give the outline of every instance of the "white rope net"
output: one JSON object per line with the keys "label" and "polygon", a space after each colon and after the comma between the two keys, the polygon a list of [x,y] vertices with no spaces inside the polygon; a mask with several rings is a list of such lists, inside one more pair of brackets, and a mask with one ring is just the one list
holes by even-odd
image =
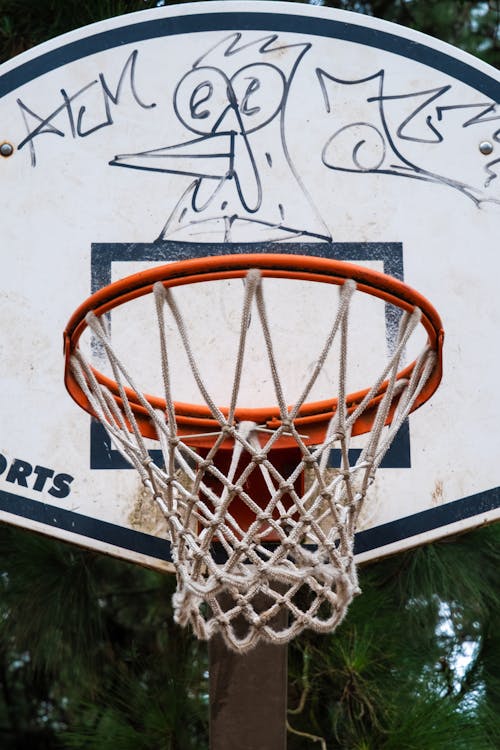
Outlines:
{"label": "white rope net", "polygon": [[[85,320],[107,356],[122,404],[100,383],[79,347],[72,356],[71,367],[97,418],[106,427],[114,444],[136,469],[154,502],[158,505],[167,520],[177,581],[174,603],[176,621],[182,625],[191,624],[198,638],[207,639],[219,631],[230,648],[244,653],[260,640],[284,644],[308,627],[324,634],[338,626],[354,596],[360,593],[353,556],[354,533],[366,492],[383,457],[425,384],[433,367],[435,352],[425,345],[408,380],[397,379],[406,345],[421,318],[420,310],[402,314],[394,350],[368,393],[352,412],[346,407],[346,372],[349,307],[357,284],[349,280],[341,287],[331,328],[301,394],[292,407],[286,404],[279,376],[263,291],[263,281],[258,270],[249,270],[246,279],[231,397],[226,416],[212,399],[199,370],[184,321],[172,290],[157,282],[154,292],[161,350],[165,412],[154,410],[114,351],[106,321],[90,313]],[[166,307],[175,320],[196,384],[218,427],[212,437],[214,445],[201,456],[178,432],[171,378],[165,318]],[[246,339],[250,318],[255,309],[264,335],[265,353],[272,375],[281,421],[274,431],[252,422],[237,422],[235,416],[244,364]],[[321,444],[310,448],[295,422],[324,366],[335,339],[341,343],[336,377],[338,406]],[[355,465],[349,464],[349,449],[353,425],[386,380],[371,431]],[[163,456],[163,466],[153,463],[124,389],[131,389],[153,423]],[[273,450],[284,436],[295,441],[296,465],[283,471],[273,461]],[[223,472],[217,463],[218,455],[229,439],[234,442],[228,466]],[[340,449],[341,467],[333,472],[328,463],[332,448]],[[249,494],[249,487],[259,476],[259,498]],[[390,425],[384,426],[393,401],[398,403]]]}

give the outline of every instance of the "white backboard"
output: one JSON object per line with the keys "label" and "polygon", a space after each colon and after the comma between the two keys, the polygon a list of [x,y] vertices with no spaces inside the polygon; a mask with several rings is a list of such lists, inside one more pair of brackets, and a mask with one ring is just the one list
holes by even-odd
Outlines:
{"label": "white backboard", "polygon": [[[0,74],[0,143],[11,144],[0,158],[0,181],[3,196],[0,301],[0,519],[159,568],[170,566],[164,520],[151,506],[134,472],[127,467],[101,428],[75,406],[63,387],[62,333],[71,313],[93,290],[138,270],[178,259],[240,252],[313,254],[365,264],[403,280],[430,299],[441,315],[446,332],[443,383],[431,402],[410,417],[381,467],[356,539],[358,560],[367,560],[489,522],[500,516],[498,437],[499,300],[497,278],[500,207],[500,75],[494,69],[460,51],[418,33],[368,17],[293,3],[207,2],[162,8],[116,18],[67,34],[3,64]],[[304,299],[295,311],[282,311],[290,329],[298,325],[294,316],[315,315]],[[376,337],[390,338],[391,321],[383,315]]]}

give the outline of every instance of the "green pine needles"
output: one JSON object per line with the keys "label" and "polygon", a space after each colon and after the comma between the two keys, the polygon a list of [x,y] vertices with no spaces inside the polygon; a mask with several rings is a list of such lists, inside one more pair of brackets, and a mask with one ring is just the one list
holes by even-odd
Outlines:
{"label": "green pine needles", "polygon": [[[172,622],[171,600],[174,578],[13,529],[2,527],[0,550],[2,593],[0,600],[0,747],[5,750],[17,748],[125,750],[201,750],[208,746],[208,680],[207,647]],[[500,565],[500,528],[500,524],[368,565],[360,570],[363,594],[355,600],[344,623],[330,637],[306,633],[289,646],[289,750],[496,750],[500,745],[500,654],[498,576]]]}
{"label": "green pine needles", "polygon": [[[496,526],[421,548],[365,567],[361,572],[363,595],[355,600],[343,625],[329,638],[301,638],[291,648],[290,703],[300,708],[290,716],[291,727],[324,738],[327,749],[358,750],[492,750],[500,745],[500,720],[495,713],[500,701],[500,641],[496,624],[500,621],[500,602],[498,594],[498,573],[500,561],[500,527]],[[301,739],[291,735],[289,749],[306,747]]]}

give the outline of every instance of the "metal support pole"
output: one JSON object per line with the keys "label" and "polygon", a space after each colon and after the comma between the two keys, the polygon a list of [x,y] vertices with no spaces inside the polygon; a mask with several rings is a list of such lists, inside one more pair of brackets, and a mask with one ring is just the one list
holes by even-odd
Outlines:
{"label": "metal support pole", "polygon": [[[281,646],[265,643],[258,644],[254,649],[245,654],[238,654],[228,649],[221,636],[217,635],[209,642],[210,700],[210,750],[286,750],[287,686],[287,662],[288,650],[286,645]],[[273,462],[283,476],[290,476],[301,456],[289,449],[285,451],[276,450],[273,455]],[[266,496],[266,488],[259,473],[251,477],[251,493],[252,497]],[[258,595],[253,598],[252,604],[256,611],[264,611],[269,605],[269,598]],[[285,610],[276,616],[276,625],[286,627],[288,614]],[[296,480],[299,485],[298,492],[303,492],[303,476]],[[243,617],[239,625],[235,622],[235,627],[241,627],[244,634],[246,626]],[[238,516],[243,519],[246,508],[243,503]],[[224,594],[218,599],[224,607]],[[228,610],[232,605],[230,597],[227,601]]]}
{"label": "metal support pole", "polygon": [[209,642],[210,686],[210,750],[286,750],[287,672],[287,645],[279,646],[271,644],[259,644],[250,652],[240,655],[228,649],[221,636],[216,636]]}

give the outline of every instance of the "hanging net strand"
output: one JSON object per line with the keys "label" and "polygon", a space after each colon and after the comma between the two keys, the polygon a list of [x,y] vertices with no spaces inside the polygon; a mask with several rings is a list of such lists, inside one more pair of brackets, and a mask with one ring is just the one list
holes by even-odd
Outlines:
{"label": "hanging net strand", "polygon": [[[357,283],[348,279],[338,288],[337,303],[325,340],[319,345],[315,364],[291,407],[285,397],[265,299],[265,280],[257,269],[250,269],[245,278],[236,356],[230,367],[233,373],[228,407],[223,409],[214,400],[197,363],[189,332],[177,300],[177,292],[158,281],[153,289],[160,346],[164,409],[147,397],[115,351],[105,317],[88,312],[84,320],[106,356],[114,380],[113,387],[100,378],[78,345],[68,358],[72,374],[90,410],[106,428],[115,446],[137,471],[145,487],[167,521],[177,582],[174,598],[175,620],[182,625],[190,624],[199,638],[206,639],[220,632],[229,647],[243,653],[261,640],[282,645],[307,628],[320,633],[330,632],[341,622],[353,597],[359,593],[353,549],[357,522],[369,487],[383,457],[404,420],[414,408],[436,366],[436,349],[427,342],[404,378],[401,374],[408,342],[423,317],[419,307],[402,313],[395,345],[371,387],[352,403],[347,388],[349,314]],[[266,359],[280,418],[261,423],[239,417],[239,403],[250,322],[261,327],[263,338],[262,368]],[[209,414],[207,432],[184,434],[179,428],[171,371],[167,317],[174,321],[196,385]],[[311,446],[301,415],[316,382],[325,369],[334,343],[338,341],[337,373],[329,373],[336,384],[336,406],[327,422],[321,442]],[[349,450],[357,422],[369,407],[373,410],[372,424],[358,459],[351,464]],[[162,467],[151,459],[138,414],[146,414],[162,450]],[[287,441],[287,465],[278,462],[275,449]],[[338,470],[328,466],[332,449],[339,449],[341,458]],[[209,448],[196,449],[196,438],[210,436]]]}

